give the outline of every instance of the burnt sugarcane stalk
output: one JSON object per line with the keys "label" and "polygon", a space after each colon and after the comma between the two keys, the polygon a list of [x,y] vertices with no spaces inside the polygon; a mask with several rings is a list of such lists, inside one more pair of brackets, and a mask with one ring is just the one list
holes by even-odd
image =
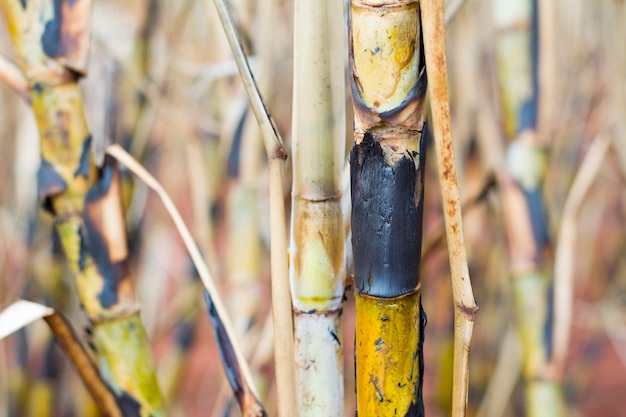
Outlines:
{"label": "burnt sugarcane stalk", "polygon": [[543,179],[547,166],[547,158],[536,130],[538,85],[537,80],[537,65],[536,0],[518,0],[513,2],[493,2],[494,19],[498,33],[496,41],[496,59],[500,89],[505,136],[512,141],[507,147],[505,169],[499,176],[509,248],[510,272],[513,280],[515,321],[523,348],[523,371],[525,382],[527,416],[533,417],[565,415],[563,396],[557,368],[551,363],[552,350],[553,294],[552,266],[549,257],[550,238],[542,191]]}
{"label": "burnt sugarcane stalk", "polygon": [[20,66],[28,82],[29,97],[40,133],[42,161],[38,176],[39,194],[45,208],[55,216],[56,227],[69,265],[74,274],[80,301],[92,325],[92,339],[101,372],[115,396],[124,415],[141,416],[160,416],[164,414],[163,404],[154,373],[148,342],[141,321],[127,262],[128,252],[120,194],[119,174],[114,164],[107,162],[101,171],[95,166],[91,150],[91,136],[86,124],[78,82],[86,67],[91,2],[87,0],[73,1],[31,1],[5,0],[0,5]]}
{"label": "burnt sugarcane stalk", "polygon": [[357,412],[363,416],[423,416],[421,393],[423,365],[422,345],[425,318],[421,305],[419,268],[420,264],[423,198],[425,143],[422,129],[426,79],[422,49],[418,1],[353,0],[350,9],[350,54],[352,91],[355,117],[355,145],[351,152],[352,234],[356,307],[356,366]]}

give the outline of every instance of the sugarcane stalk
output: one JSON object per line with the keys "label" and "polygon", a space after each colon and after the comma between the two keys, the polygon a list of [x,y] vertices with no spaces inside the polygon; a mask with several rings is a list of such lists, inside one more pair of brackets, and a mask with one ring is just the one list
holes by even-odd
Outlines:
{"label": "sugarcane stalk", "polygon": [[501,173],[499,179],[504,208],[504,216],[509,248],[510,271],[513,281],[515,323],[523,346],[522,372],[525,380],[526,413],[532,417],[565,415],[565,408],[559,373],[550,362],[553,352],[552,342],[553,308],[553,281],[548,251],[550,244],[548,223],[541,191],[547,166],[547,158],[537,132],[537,63],[536,2],[531,0],[521,0],[504,5],[500,2],[492,2],[494,19],[498,33],[496,41],[496,60],[501,99],[505,137],[510,141],[506,153],[505,172]]}
{"label": "sugarcane stalk", "polygon": [[345,270],[343,219],[341,208],[341,170],[343,166],[345,142],[345,111],[343,57],[344,50],[343,7],[341,2],[330,0],[299,0],[295,2],[294,21],[294,79],[292,124],[293,134],[293,171],[290,264],[290,275],[295,331],[296,380],[299,412],[301,416],[343,416],[343,367],[341,317]]}
{"label": "sugarcane stalk", "polygon": [[424,334],[425,317],[421,306],[420,279],[419,274],[422,230],[425,142],[422,130],[426,80],[422,50],[418,1],[398,1],[352,0],[350,8],[350,64],[355,123],[354,135],[355,145],[351,151],[352,237],[356,309],[356,381],[358,414],[368,416],[423,416],[421,392],[423,365],[422,343]]}
{"label": "sugarcane stalk", "polygon": [[119,175],[114,165],[109,164],[99,173],[91,153],[91,136],[87,127],[77,80],[85,73],[91,1],[34,1],[26,3],[10,0],[2,3],[2,11],[20,66],[28,81],[29,97],[40,133],[42,161],[38,176],[40,197],[46,209],[55,215],[57,228],[70,268],[75,275],[79,298],[93,327],[92,334],[100,369],[124,412],[145,416],[163,416],[163,405],[152,365],[148,342],[141,322],[128,267],[126,237],[119,191]]}

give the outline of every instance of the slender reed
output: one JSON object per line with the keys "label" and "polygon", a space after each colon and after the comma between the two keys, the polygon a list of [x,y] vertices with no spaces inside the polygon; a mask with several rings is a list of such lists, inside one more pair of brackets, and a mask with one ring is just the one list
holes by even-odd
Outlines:
{"label": "slender reed", "polygon": [[443,208],[452,283],[454,306],[454,351],[453,374],[452,415],[456,417],[465,416],[467,412],[467,400],[469,384],[469,356],[475,316],[478,310],[474,297],[468,267],[464,238],[451,127],[448,93],[447,70],[445,40],[444,0],[425,0],[421,5],[426,65],[430,80],[429,92],[434,130],[435,146],[438,164],[439,181],[442,193]]}
{"label": "slender reed", "polygon": [[280,417],[290,417],[297,416],[294,364],[294,340],[292,318],[292,310],[288,270],[287,249],[287,238],[285,228],[285,215],[283,183],[285,161],[287,157],[282,140],[260,94],[243,50],[228,4],[226,0],[215,0],[215,4],[240,73],[253,112],[261,130],[269,165],[270,195],[270,225],[272,245],[271,249],[272,303],[275,334],[275,361],[278,397],[278,413]]}

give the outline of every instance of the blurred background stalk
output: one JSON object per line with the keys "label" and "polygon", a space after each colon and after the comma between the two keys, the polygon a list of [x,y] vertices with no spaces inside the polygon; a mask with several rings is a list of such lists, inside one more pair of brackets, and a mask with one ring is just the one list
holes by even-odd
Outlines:
{"label": "blurred background stalk", "polygon": [[108,162],[101,171],[96,168],[91,151],[92,137],[87,127],[83,111],[81,95],[77,82],[85,71],[88,46],[91,5],[90,1],[68,2],[31,2],[7,1],[2,4],[2,11],[20,66],[28,81],[30,101],[40,133],[42,160],[38,175],[39,196],[45,208],[55,216],[57,230],[70,268],[75,275],[76,287],[83,307],[93,327],[92,336],[100,369],[123,410],[144,416],[164,414],[163,405],[153,369],[148,342],[141,322],[127,263],[128,252],[122,207],[118,172],[114,164]]}
{"label": "blurred background stalk", "polygon": [[565,416],[566,411],[559,374],[550,365],[553,341],[553,256],[550,250],[550,232],[543,195],[543,182],[548,162],[544,146],[537,132],[537,123],[539,87],[538,82],[538,35],[537,2],[533,0],[517,0],[510,2],[492,2],[494,21],[496,30],[495,49],[496,71],[500,95],[503,134],[508,143],[504,171],[498,173],[504,208],[503,212],[509,247],[510,272],[513,283],[514,319],[523,348],[522,371],[525,382],[526,412],[529,417]]}

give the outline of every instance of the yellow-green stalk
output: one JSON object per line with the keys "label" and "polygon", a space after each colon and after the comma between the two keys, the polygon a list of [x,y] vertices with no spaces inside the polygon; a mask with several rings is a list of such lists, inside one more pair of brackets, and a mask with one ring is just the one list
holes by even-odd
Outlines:
{"label": "yellow-green stalk", "polygon": [[295,4],[294,38],[293,159],[292,214],[291,222],[290,271],[295,331],[296,379],[299,412],[301,416],[343,416],[343,373],[341,317],[345,273],[344,230],[341,208],[341,189],[340,178],[344,160],[345,139],[344,24],[342,2],[331,0],[297,0]]}
{"label": "yellow-green stalk", "polygon": [[366,0],[352,0],[350,8],[350,53],[352,89],[355,117],[355,145],[351,153],[352,237],[356,307],[356,369],[357,413],[364,416],[423,416],[421,389],[423,368],[422,349],[424,319],[420,299],[419,261],[421,252],[424,170],[423,110],[426,87],[418,1]]}
{"label": "yellow-green stalk", "polygon": [[537,43],[536,23],[537,3],[532,0],[517,0],[508,2],[492,1],[493,14],[497,32],[496,45],[496,64],[500,92],[504,135],[510,141],[506,153],[505,172],[501,173],[499,178],[504,208],[504,216],[508,240],[510,269],[513,281],[515,321],[523,349],[522,371],[525,380],[526,414],[531,417],[562,416],[566,413],[558,372],[550,365],[552,350],[553,295],[552,290],[553,282],[549,257],[550,238],[542,191],[543,178],[547,167],[547,158],[537,134]]}
{"label": "yellow-green stalk", "polygon": [[58,233],[70,267],[74,274],[81,303],[93,326],[92,335],[101,372],[115,395],[121,409],[130,415],[163,416],[163,405],[152,365],[148,342],[141,322],[127,263],[128,254],[119,186],[119,175],[113,163],[99,171],[93,161],[91,150],[91,136],[86,124],[81,97],[77,81],[86,69],[91,2],[86,0],[66,1],[30,1],[6,0],[0,6],[21,68],[28,82],[30,100],[40,133],[42,162],[38,176],[40,197],[46,209],[54,214]]}

